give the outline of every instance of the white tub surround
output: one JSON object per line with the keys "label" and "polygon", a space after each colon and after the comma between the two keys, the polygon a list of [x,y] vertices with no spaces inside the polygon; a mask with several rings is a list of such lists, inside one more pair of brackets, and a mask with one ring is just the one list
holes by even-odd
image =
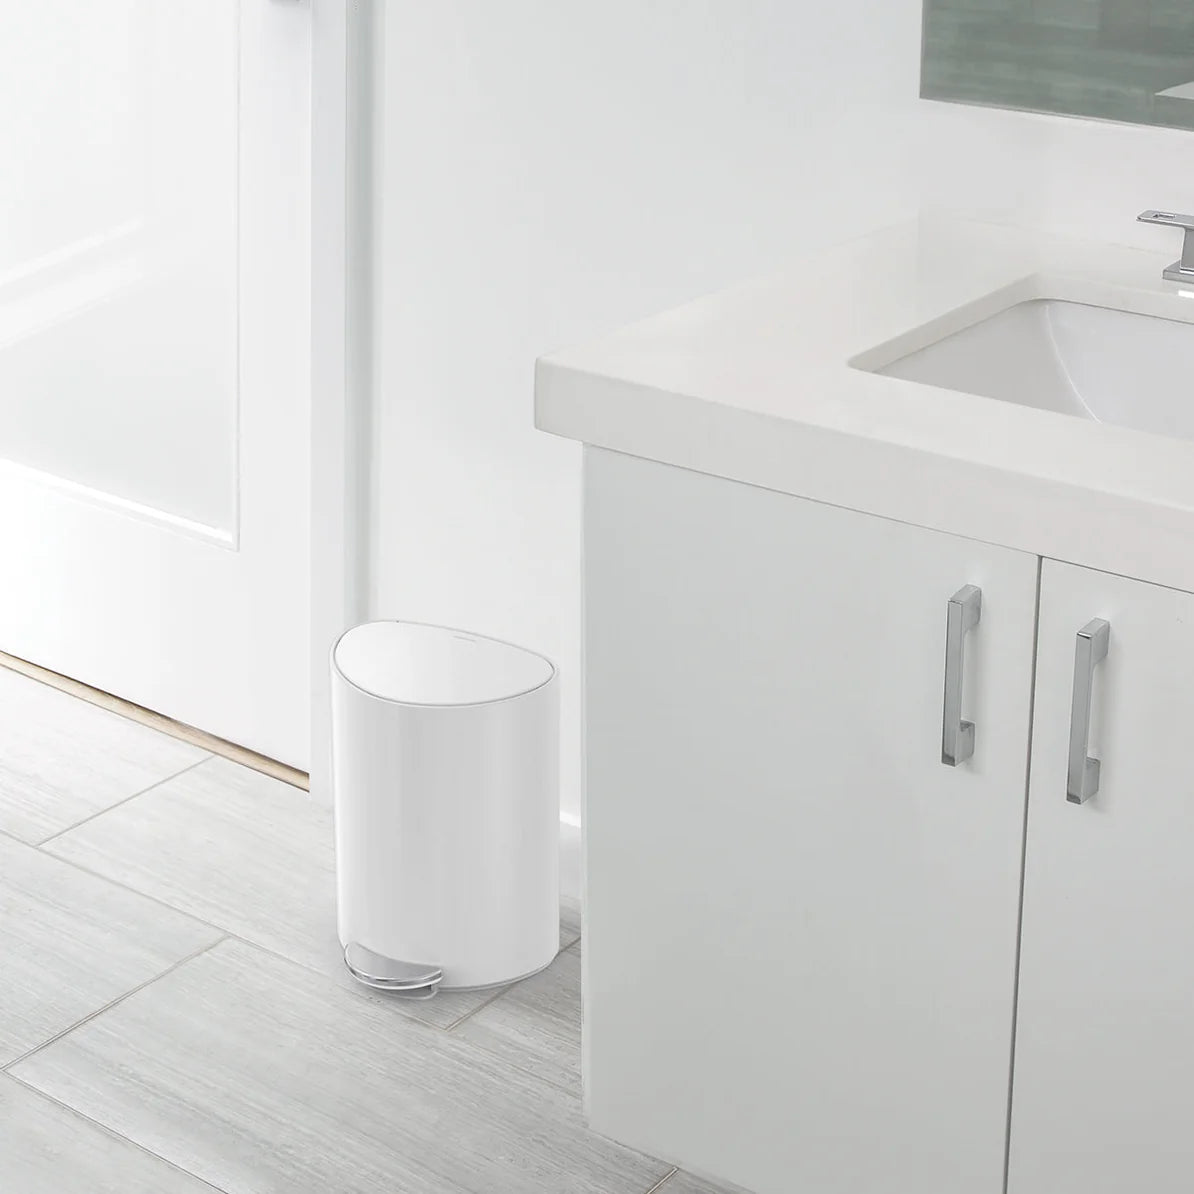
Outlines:
{"label": "white tub surround", "polygon": [[[596,1130],[708,1176],[766,1194],[867,1194],[876,1190],[1004,1194],[1039,1194],[1175,1187],[1192,1167],[1194,1035],[1186,1012],[1194,965],[1175,944],[1194,934],[1194,809],[1186,743],[1194,716],[1194,446],[1188,433],[1194,298],[1160,279],[1174,246],[1157,255],[982,226],[936,224],[886,230],[837,249],[790,276],[742,286],[538,362],[537,426],[585,442],[585,1066],[587,1111]],[[1062,412],[1086,411],[1170,433],[1166,436]]]}

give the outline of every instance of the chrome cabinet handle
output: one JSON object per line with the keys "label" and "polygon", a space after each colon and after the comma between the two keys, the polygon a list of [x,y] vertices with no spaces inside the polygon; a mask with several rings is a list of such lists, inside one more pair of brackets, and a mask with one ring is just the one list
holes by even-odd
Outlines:
{"label": "chrome cabinet handle", "polygon": [[966,585],[950,599],[948,606],[943,708],[942,764],[956,767],[973,756],[975,741],[975,725],[962,719],[962,702],[964,671],[964,646],[966,633],[978,625],[981,617],[981,589],[973,585]]}
{"label": "chrome cabinet handle", "polygon": [[1099,759],[1088,756],[1094,669],[1108,655],[1110,623],[1102,619],[1094,619],[1078,632],[1076,644],[1068,760],[1067,801],[1081,805],[1099,791],[1101,763]]}

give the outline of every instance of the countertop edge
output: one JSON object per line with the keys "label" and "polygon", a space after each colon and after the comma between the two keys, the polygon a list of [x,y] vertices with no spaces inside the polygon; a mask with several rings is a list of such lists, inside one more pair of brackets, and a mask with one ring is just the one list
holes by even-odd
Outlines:
{"label": "countertop edge", "polygon": [[540,430],[586,444],[901,522],[1194,593],[1194,518],[1190,510],[932,452],[923,449],[662,390],[628,380],[585,372],[543,357],[535,367],[535,424]]}

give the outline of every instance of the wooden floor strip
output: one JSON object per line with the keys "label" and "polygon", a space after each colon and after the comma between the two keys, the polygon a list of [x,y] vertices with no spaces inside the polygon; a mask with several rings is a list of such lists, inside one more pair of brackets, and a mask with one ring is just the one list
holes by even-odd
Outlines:
{"label": "wooden floor strip", "polygon": [[113,695],[14,656],[0,651],[0,665],[23,675],[170,736],[305,790],[309,790],[309,778],[307,773],[206,732],[174,720]]}

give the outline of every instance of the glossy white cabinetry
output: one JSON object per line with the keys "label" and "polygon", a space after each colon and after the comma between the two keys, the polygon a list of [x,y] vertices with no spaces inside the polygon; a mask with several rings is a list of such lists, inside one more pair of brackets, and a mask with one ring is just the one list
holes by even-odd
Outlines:
{"label": "glossy white cabinetry", "polygon": [[[1009,1194],[1100,1194],[1187,1189],[1194,1166],[1194,1014],[1194,962],[1190,948],[1194,926],[1194,595],[1047,560],[1043,566],[1027,842],[1009,1181]],[[1089,754],[1101,760],[1099,792],[1084,805],[1067,802],[1067,765],[1076,632],[1093,617],[1110,623],[1109,653],[1094,671]]]}
{"label": "glossy white cabinetry", "polygon": [[[1194,967],[1187,945],[1194,930],[1194,776],[1189,743],[1194,722],[1194,595],[596,448],[585,448],[586,889],[585,1064],[587,1114],[598,1132],[759,1194],[983,1194],[1021,1194],[1102,1194],[1183,1188],[1194,1162],[1189,1123],[1194,1113]],[[967,584],[981,589],[981,620],[965,637],[960,717],[975,724],[974,755],[956,767],[942,764],[948,601]],[[1106,655],[1078,651],[1080,633],[1096,645],[1100,620],[1110,626]],[[1088,760],[1097,760],[1097,791],[1075,803]]]}
{"label": "glossy white cabinetry", "polygon": [[[899,1191],[999,1194],[1003,1186],[1038,557],[601,450],[585,449],[586,852],[585,1064],[588,1113],[595,1130],[763,1194]],[[982,589],[982,620],[967,637],[961,714],[976,725],[974,758],[954,768],[941,763],[947,602],[968,583]]]}

